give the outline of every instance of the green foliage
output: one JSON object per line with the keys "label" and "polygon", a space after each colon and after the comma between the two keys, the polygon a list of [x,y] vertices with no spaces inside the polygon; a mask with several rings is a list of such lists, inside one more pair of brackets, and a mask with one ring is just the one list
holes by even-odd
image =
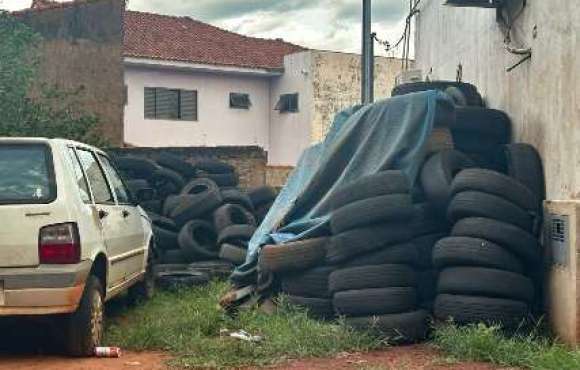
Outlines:
{"label": "green foliage", "polygon": [[[194,368],[232,368],[265,365],[296,358],[331,356],[344,351],[364,351],[385,347],[382,342],[368,333],[356,332],[339,322],[326,323],[310,319],[304,311],[282,302],[276,314],[269,316],[254,310],[245,311],[235,318],[226,315],[217,307],[218,299],[228,290],[228,284],[215,282],[207,286],[175,293],[160,292],[153,299],[142,306],[113,318],[106,332],[107,344],[133,350],[163,350],[172,352],[176,357],[173,363],[179,367]],[[261,335],[265,339],[259,343],[252,343],[238,340],[219,334],[223,330],[233,331],[244,330],[254,335]]]}
{"label": "green foliage", "polygon": [[572,351],[550,339],[534,333],[524,335],[520,334],[509,337],[505,336],[499,327],[489,327],[482,324],[464,327],[459,327],[450,324],[439,328],[435,331],[434,342],[441,350],[459,360],[484,361],[507,367],[514,367],[538,370],[567,370],[580,369],[580,352]]}
{"label": "green foliage", "polygon": [[41,39],[38,34],[6,12],[0,11],[0,136],[39,136],[52,138],[57,137],[81,141],[100,146],[107,145],[107,141],[100,137],[97,130],[99,121],[94,115],[79,111],[77,108],[81,91],[63,91],[53,87],[35,83],[37,76],[39,60],[38,46]]}

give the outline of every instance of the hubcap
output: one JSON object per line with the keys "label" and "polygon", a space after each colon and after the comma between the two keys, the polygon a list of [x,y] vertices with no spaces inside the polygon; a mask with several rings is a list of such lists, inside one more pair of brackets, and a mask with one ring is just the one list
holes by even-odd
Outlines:
{"label": "hubcap", "polygon": [[94,345],[99,345],[101,342],[103,330],[103,305],[101,296],[98,291],[93,292],[92,301],[91,324],[91,333]]}

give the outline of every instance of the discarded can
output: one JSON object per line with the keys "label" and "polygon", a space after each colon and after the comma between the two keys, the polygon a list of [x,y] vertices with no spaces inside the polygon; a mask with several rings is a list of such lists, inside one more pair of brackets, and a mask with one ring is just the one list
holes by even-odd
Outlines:
{"label": "discarded can", "polygon": [[95,350],[95,355],[96,357],[117,358],[121,356],[121,349],[118,347],[96,347]]}

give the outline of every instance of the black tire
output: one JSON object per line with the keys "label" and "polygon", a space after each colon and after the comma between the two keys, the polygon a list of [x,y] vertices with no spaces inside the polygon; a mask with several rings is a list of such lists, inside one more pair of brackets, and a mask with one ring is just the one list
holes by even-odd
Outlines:
{"label": "black tire", "polygon": [[159,264],[170,265],[186,264],[192,262],[184,253],[181,249],[174,249],[170,250],[162,251],[159,260]]}
{"label": "black tire", "polygon": [[477,267],[454,267],[445,269],[439,273],[437,292],[440,294],[450,294],[479,296],[510,299],[531,303],[534,298],[534,286],[531,280],[522,275],[506,271],[501,270]]}
{"label": "black tire", "polygon": [[218,258],[219,252],[217,244],[217,236],[212,226],[207,222],[196,220],[194,220],[189,222],[183,227],[178,236],[178,243],[185,256],[191,261],[198,259],[213,259]]}
{"label": "black tire", "polygon": [[414,206],[415,210],[415,214],[411,226],[414,237],[420,237],[426,235],[448,233],[451,227],[449,223],[430,203],[419,203]]}
{"label": "black tire", "polygon": [[153,213],[148,213],[148,217],[149,217],[153,225],[156,226],[164,228],[164,229],[176,232],[180,231],[179,230],[179,229],[173,220],[169,218],[161,216],[157,214]]}
{"label": "black tire", "polygon": [[66,353],[72,356],[83,357],[93,356],[95,348],[101,345],[104,327],[103,325],[104,317],[104,291],[101,283],[97,277],[93,275],[89,275],[77,310],[66,318],[64,324],[64,344]]}
{"label": "black tire", "polygon": [[187,270],[189,265],[188,263],[172,264],[164,264],[158,263],[153,266],[154,277],[161,273],[166,272],[170,272]]}
{"label": "black tire", "polygon": [[197,272],[201,272],[209,276],[210,279],[217,278],[226,278],[230,276],[233,271],[234,267],[230,262],[221,260],[209,260],[205,261],[198,261],[188,264],[188,270]]}
{"label": "black tire", "polygon": [[364,266],[338,270],[331,274],[328,283],[330,291],[334,293],[341,291],[356,290],[378,288],[403,287],[416,287],[417,279],[415,272],[411,267],[404,265],[390,265],[384,265]]}
{"label": "black tire", "polygon": [[291,242],[280,245],[268,245],[263,247],[260,254],[260,266],[267,271],[276,272],[281,272],[306,270],[315,266],[322,262],[326,253],[326,249],[329,239],[322,237]]}
{"label": "black tire", "polygon": [[261,187],[255,188],[248,191],[248,195],[253,205],[256,209],[266,204],[272,204],[276,198],[277,194],[276,190],[272,187],[268,186],[263,186]]}
{"label": "black tire", "polygon": [[132,156],[122,156],[116,157],[114,161],[118,169],[133,179],[145,179],[150,180],[154,172],[158,170],[159,168],[155,162],[145,158],[136,157]]}
{"label": "black tire", "polygon": [[473,107],[456,108],[456,120],[450,123],[450,129],[455,132],[464,132],[475,135],[493,137],[498,144],[508,144],[511,139],[511,119],[502,111],[493,109]]}
{"label": "black tire", "polygon": [[414,209],[412,205],[412,200],[410,195],[402,194],[394,194],[364,199],[359,201],[353,202],[338,209],[333,212],[330,217],[330,226],[333,234],[338,234],[359,227],[392,221],[403,222],[411,220],[414,216]]}
{"label": "black tire", "polygon": [[210,279],[206,274],[199,272],[188,270],[179,271],[163,272],[157,274],[156,283],[161,289],[170,290],[178,290],[203,285],[208,283]]}
{"label": "black tire", "polygon": [[156,277],[154,269],[154,261],[152,257],[151,258],[151,251],[148,261],[145,274],[142,281],[138,282],[129,288],[127,294],[127,300],[129,304],[133,306],[143,302],[147,301],[152,298],[155,292],[155,283]]}
{"label": "black tire", "polygon": [[230,173],[218,174],[209,174],[197,175],[203,178],[207,178],[213,181],[220,187],[236,187],[239,183],[239,176],[234,172]]}
{"label": "black tire", "polygon": [[332,300],[328,299],[320,298],[314,298],[295,296],[288,296],[288,301],[290,304],[298,306],[306,309],[309,315],[313,317],[313,318],[327,320],[334,318],[335,314],[332,303]]}
{"label": "black tire", "polygon": [[191,220],[201,218],[214,210],[221,205],[222,201],[219,191],[209,190],[208,191],[194,195],[182,195],[178,206],[174,208],[170,215],[177,225],[181,227]]}
{"label": "black tire", "polygon": [[341,268],[348,268],[362,266],[367,266],[387,264],[401,264],[414,266],[417,262],[417,254],[413,244],[407,243],[405,244],[399,244],[388,246],[372,252],[361,255],[349,260],[341,265]]}
{"label": "black tire", "polygon": [[164,168],[159,168],[152,174],[150,182],[152,187],[162,199],[168,196],[173,194],[177,194],[181,191],[185,184],[185,180],[181,175],[174,171]]}
{"label": "black tire", "polygon": [[213,216],[213,221],[216,231],[220,232],[226,228],[233,225],[249,225],[256,226],[256,221],[253,215],[244,208],[242,206],[230,204],[225,204],[214,211]]}
{"label": "black tire", "polygon": [[230,262],[236,265],[240,265],[245,263],[246,258],[247,254],[247,250],[231,244],[225,243],[221,245],[219,254],[219,258]]}
{"label": "black tire", "polygon": [[202,160],[195,162],[194,167],[198,170],[203,171],[207,173],[218,174],[226,174],[234,172],[235,170],[234,166],[222,161],[215,160],[209,159]]}
{"label": "black tire", "polygon": [[152,189],[148,181],[144,179],[133,179],[125,181],[125,183],[131,194],[136,195],[140,191],[146,189]]}
{"label": "black tire", "polygon": [[483,297],[478,297],[458,295],[439,294],[436,299],[434,306],[434,314],[437,320],[448,321],[452,319],[454,323],[461,324],[470,324],[483,323],[491,325],[499,325],[505,328],[513,328],[518,326],[526,319],[529,312],[528,305],[523,302],[513,300]]}
{"label": "black tire", "polygon": [[284,275],[281,280],[282,291],[292,296],[297,296],[313,298],[321,298],[330,299],[332,296],[329,290],[329,277],[334,270],[333,267],[324,266],[293,274]]}
{"label": "black tire", "polygon": [[540,202],[527,186],[510,177],[497,172],[483,169],[468,169],[459,173],[454,180],[452,186],[452,194],[456,194],[468,191],[477,191],[501,197],[532,213],[537,213]]}
{"label": "black tire", "polygon": [[208,192],[219,192],[220,190],[217,184],[213,180],[206,178],[199,178],[190,181],[184,186],[181,192],[182,195],[197,195]]}
{"label": "black tire", "polygon": [[413,239],[412,242],[416,249],[417,253],[417,261],[415,266],[419,269],[423,270],[427,270],[433,268],[432,261],[432,256],[434,247],[437,242],[441,239],[447,236],[449,234],[433,234],[429,235],[425,235],[421,237]]}
{"label": "black tire", "polygon": [[512,177],[528,187],[540,202],[546,199],[545,178],[541,157],[536,149],[528,144],[521,143],[517,144],[505,145],[505,152],[507,164],[508,175]]}
{"label": "black tire", "polygon": [[179,157],[168,153],[161,153],[157,159],[157,162],[159,165],[174,171],[178,173],[186,179],[194,178],[196,172],[194,167],[189,163],[185,161]]}
{"label": "black tire", "polygon": [[167,216],[165,217],[170,217],[172,212],[179,206],[182,201],[187,199],[191,199],[189,195],[170,195],[163,200],[162,211],[162,215]]}
{"label": "black tire", "polygon": [[369,289],[360,290],[342,291],[334,294],[333,303],[336,311],[339,315],[352,316],[362,316],[401,313],[411,311],[416,309],[417,299],[417,294],[415,288],[405,287],[393,287],[391,288]]}
{"label": "black tire", "polygon": [[400,171],[385,171],[364,177],[342,186],[329,195],[327,202],[331,209],[335,210],[354,202],[365,199],[384,195],[395,194],[407,194],[410,190],[409,182],[405,175]]}
{"label": "black tire", "polygon": [[238,205],[243,207],[250,212],[254,212],[254,207],[252,202],[248,195],[242,191],[238,189],[221,189],[221,194],[224,204],[233,204]]}
{"label": "black tire", "polygon": [[474,166],[473,161],[461,152],[453,150],[447,150],[438,153],[430,157],[423,166],[420,174],[421,184],[427,199],[433,206],[437,212],[442,213],[446,210],[451,196],[451,185],[455,176],[463,170]]}
{"label": "black tire", "polygon": [[421,307],[426,307],[432,310],[432,305],[437,293],[437,286],[438,272],[435,270],[425,270],[417,272],[417,290],[419,303]]}
{"label": "black tire", "polygon": [[483,106],[483,101],[481,96],[478,92],[476,86],[466,83],[451,81],[430,81],[428,82],[417,82],[402,84],[395,87],[392,91],[392,96],[406,95],[407,94],[431,90],[438,90],[444,92],[451,87],[459,89],[465,98],[469,106],[479,107]]}
{"label": "black tire", "polygon": [[266,217],[270,210],[272,206],[272,204],[268,203],[258,207],[255,211],[254,214],[258,224],[260,224]]}
{"label": "black tire", "polygon": [[395,244],[410,240],[412,236],[407,224],[381,224],[352,230],[333,236],[330,241],[326,256],[326,261],[331,264],[339,264],[355,256],[374,251],[386,246]]}
{"label": "black tire", "polygon": [[478,238],[490,241],[508,249],[518,256],[519,256],[530,262],[535,262],[539,261],[541,254],[541,249],[538,241],[534,236],[522,229],[512,225],[491,219],[481,218],[467,218],[461,220],[453,226],[451,236],[458,236]]}
{"label": "black tire", "polygon": [[448,217],[451,222],[455,223],[460,220],[465,218],[478,217],[488,218],[511,224],[528,231],[532,231],[534,224],[534,218],[527,212],[515,204],[497,196],[488,194],[481,192],[467,191],[456,194],[451,200],[448,211]]}
{"label": "black tire", "polygon": [[494,243],[480,238],[462,237],[447,237],[437,242],[433,251],[433,263],[436,268],[441,269],[454,266],[471,266],[493,268],[521,274],[525,271],[520,259],[506,248],[500,246]]}
{"label": "black tire", "polygon": [[219,233],[218,238],[218,243],[221,244],[231,242],[235,244],[236,243],[241,240],[250,240],[255,232],[257,228],[253,225],[233,225],[225,228]]}
{"label": "black tire", "polygon": [[156,243],[159,249],[165,251],[179,248],[178,239],[178,233],[174,231],[166,229],[166,228],[154,225],[153,228],[153,232]]}
{"label": "black tire", "polygon": [[423,310],[409,312],[385,315],[360,317],[350,317],[345,319],[345,323],[349,326],[355,329],[380,334],[387,337],[387,341],[391,343],[414,343],[423,340],[427,336],[428,326],[428,312]]}
{"label": "black tire", "polygon": [[162,213],[162,201],[158,200],[151,200],[149,201],[143,201],[138,204],[143,208],[143,209],[149,213],[150,212],[160,214]]}

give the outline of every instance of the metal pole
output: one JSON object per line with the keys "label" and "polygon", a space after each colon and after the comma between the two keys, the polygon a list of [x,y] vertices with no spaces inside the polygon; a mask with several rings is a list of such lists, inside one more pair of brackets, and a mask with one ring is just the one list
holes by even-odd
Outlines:
{"label": "metal pole", "polygon": [[374,54],[373,41],[371,33],[371,0],[363,0],[363,14],[362,37],[362,54],[361,59],[362,75],[361,98],[363,104],[371,104],[374,100]]}

